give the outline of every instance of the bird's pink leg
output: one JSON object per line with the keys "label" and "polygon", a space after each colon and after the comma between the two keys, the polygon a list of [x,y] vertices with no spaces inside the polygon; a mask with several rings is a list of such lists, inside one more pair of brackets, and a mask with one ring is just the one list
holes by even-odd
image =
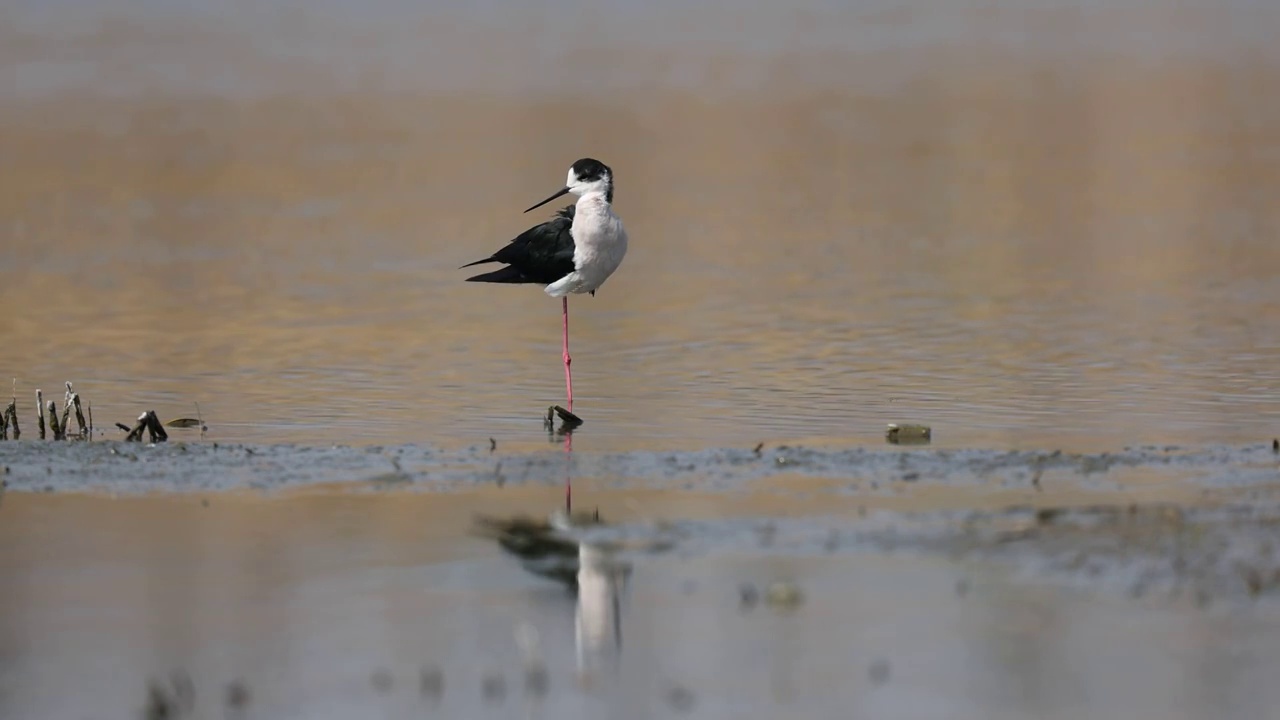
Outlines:
{"label": "bird's pink leg", "polygon": [[[571,359],[568,342],[568,299],[566,295],[562,298],[563,316],[563,358],[565,370],[568,409],[571,413],[573,409],[573,399],[571,373]],[[566,433],[565,447],[566,461],[565,508],[567,514],[571,512],[571,482],[568,465],[570,461],[572,449],[572,433]]]}
{"label": "bird's pink leg", "polygon": [[571,413],[573,410],[573,398],[571,374],[571,357],[569,352],[568,331],[568,296],[562,298],[563,308],[563,358],[565,370],[567,397],[567,408]]}

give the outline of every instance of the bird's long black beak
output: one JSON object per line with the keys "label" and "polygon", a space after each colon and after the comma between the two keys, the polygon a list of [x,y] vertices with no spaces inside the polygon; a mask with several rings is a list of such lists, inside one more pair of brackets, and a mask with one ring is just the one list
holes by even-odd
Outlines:
{"label": "bird's long black beak", "polygon": [[542,206],[570,192],[570,188],[566,186],[553,194],[549,197],[524,211],[525,213]]}

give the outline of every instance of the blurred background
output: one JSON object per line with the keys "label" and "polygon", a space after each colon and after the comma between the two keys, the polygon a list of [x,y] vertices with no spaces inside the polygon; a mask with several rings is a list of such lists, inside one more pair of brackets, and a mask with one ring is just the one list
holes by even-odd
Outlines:
{"label": "blurred background", "polygon": [[599,294],[570,301],[580,449],[691,448],[773,441],[880,442],[885,422],[927,422],[939,445],[1104,449],[1139,443],[1199,443],[1262,438],[1280,410],[1280,93],[1280,5],[1269,2],[995,0],[940,4],[914,0],[683,3],[555,0],[544,4],[301,1],[7,0],[0,16],[0,372],[16,379],[20,400],[73,379],[104,427],[154,407],[165,420],[201,408],[213,439],[307,442],[542,443],[540,414],[563,397],[558,303],[533,286],[469,285],[458,265],[483,257],[550,212],[519,213],[560,185],[571,161],[592,155],[615,168],[618,210],[631,232],[629,257]]}

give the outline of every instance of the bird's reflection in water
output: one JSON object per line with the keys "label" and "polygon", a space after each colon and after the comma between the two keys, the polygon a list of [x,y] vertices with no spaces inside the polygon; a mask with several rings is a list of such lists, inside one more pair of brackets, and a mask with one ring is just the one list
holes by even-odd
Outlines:
{"label": "bird's reflection in water", "polygon": [[569,499],[572,427],[563,434],[566,450],[566,509],[553,512],[547,520],[521,515],[501,518],[480,516],[476,520],[475,529],[481,535],[496,540],[502,549],[519,560],[522,567],[534,574],[557,582],[571,589],[576,594],[575,643],[579,678],[587,683],[597,672],[615,672],[619,666],[621,646],[621,607],[631,570],[630,564],[620,558],[621,544],[587,539],[591,532],[604,526],[598,511],[570,513]]}
{"label": "bird's reflection in water", "polygon": [[[574,431],[583,424],[581,419],[572,413],[558,406],[553,406],[548,408],[544,421],[544,426],[548,433],[548,440],[553,443],[563,437],[565,452],[565,513],[572,513],[571,469],[572,461],[572,436]],[[561,420],[561,424],[557,429],[555,425],[555,419],[558,415]]]}

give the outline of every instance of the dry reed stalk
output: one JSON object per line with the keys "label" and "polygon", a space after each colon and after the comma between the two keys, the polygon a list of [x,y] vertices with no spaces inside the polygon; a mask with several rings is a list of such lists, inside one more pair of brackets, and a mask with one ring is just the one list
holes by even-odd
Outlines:
{"label": "dry reed stalk", "polygon": [[61,440],[65,436],[62,428],[59,424],[57,410],[55,401],[49,400],[47,404],[48,418],[48,424],[54,440]]}

